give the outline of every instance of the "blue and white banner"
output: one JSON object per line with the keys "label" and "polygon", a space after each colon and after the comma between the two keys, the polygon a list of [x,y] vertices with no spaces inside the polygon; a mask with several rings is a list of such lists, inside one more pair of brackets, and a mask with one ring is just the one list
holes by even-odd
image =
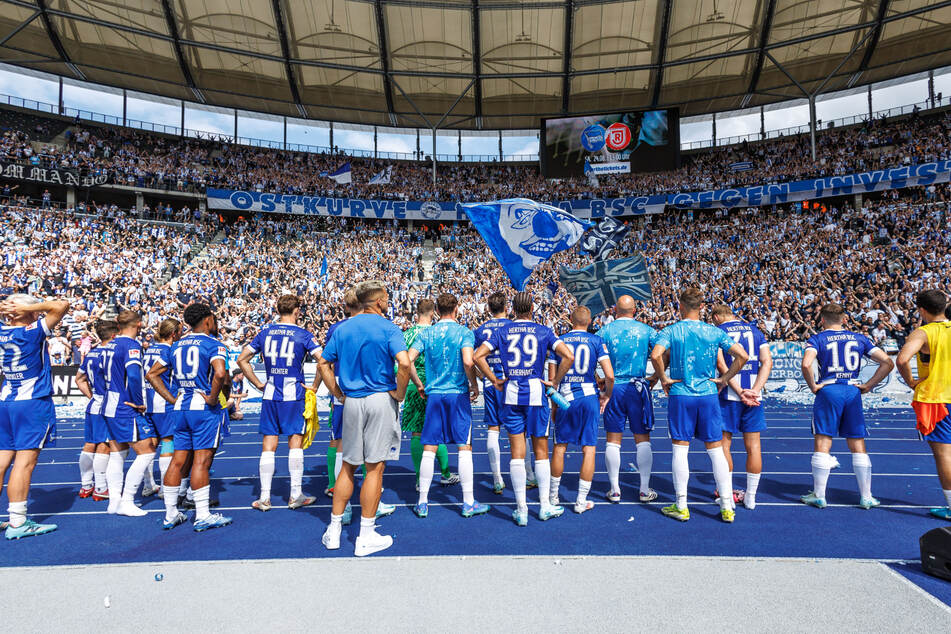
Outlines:
{"label": "blue and white banner", "polygon": [[737,172],[748,171],[753,169],[753,163],[750,161],[738,161],[730,164],[729,166],[732,171]]}
{"label": "blue and white banner", "polygon": [[[661,213],[668,206],[684,209],[722,209],[763,206],[840,196],[869,193],[901,188],[949,182],[951,178],[951,160],[798,182],[759,185],[751,187],[665,195],[637,196],[554,201],[550,203],[580,219],[598,219],[611,216],[622,217]],[[378,200],[336,198],[214,189],[207,189],[208,209],[272,213],[337,216],[367,218],[454,221],[466,219],[464,203],[448,202]]]}
{"label": "blue and white banner", "polygon": [[593,228],[586,233],[581,241],[580,250],[593,256],[595,260],[604,260],[629,231],[629,227],[623,223],[611,217],[607,217],[602,220]]}
{"label": "blue and white banner", "polygon": [[348,161],[341,166],[336,170],[328,174],[328,177],[332,179],[339,184],[348,184],[352,183],[352,175],[350,162]]}
{"label": "blue and white banner", "polygon": [[556,207],[538,203],[527,199],[507,199],[500,201],[465,205],[465,210],[470,220],[509,277],[515,289],[521,291],[534,268],[558,252],[566,250],[578,242],[588,225]]}
{"label": "blue and white banner", "polygon": [[368,184],[373,185],[386,184],[390,184],[391,180],[392,170],[392,166],[388,166],[376,174],[368,181]]}
{"label": "blue and white banner", "polygon": [[597,315],[616,303],[619,296],[628,295],[639,300],[648,300],[652,297],[650,277],[642,253],[632,257],[623,259],[597,261],[582,269],[576,270],[560,267],[559,277],[562,283],[579,304],[585,306],[591,310],[592,315]]}

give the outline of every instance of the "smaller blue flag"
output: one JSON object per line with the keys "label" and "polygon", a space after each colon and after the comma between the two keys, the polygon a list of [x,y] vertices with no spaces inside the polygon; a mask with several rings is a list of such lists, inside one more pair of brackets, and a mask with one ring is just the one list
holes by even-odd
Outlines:
{"label": "smaller blue flag", "polygon": [[611,217],[605,217],[594,228],[587,232],[581,242],[580,250],[593,256],[594,260],[604,260],[617,246],[630,229],[627,225]]}
{"label": "smaller blue flag", "polygon": [[325,254],[322,259],[320,274],[321,277],[326,278],[328,271],[328,260]]}
{"label": "smaller blue flag", "polygon": [[633,257],[622,259],[597,261],[582,269],[576,270],[561,267],[559,276],[562,283],[580,305],[588,307],[593,315],[597,315],[616,303],[619,296],[629,295],[635,299],[646,300],[652,299],[651,282],[643,255],[639,254]]}

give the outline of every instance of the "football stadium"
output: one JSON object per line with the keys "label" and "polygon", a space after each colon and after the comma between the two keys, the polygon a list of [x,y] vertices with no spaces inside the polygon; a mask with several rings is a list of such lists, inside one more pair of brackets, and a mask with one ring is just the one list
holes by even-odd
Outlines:
{"label": "football stadium", "polygon": [[10,629],[52,631],[260,630],[501,631],[947,631],[951,605],[951,0],[0,0],[0,576],[2,613]]}

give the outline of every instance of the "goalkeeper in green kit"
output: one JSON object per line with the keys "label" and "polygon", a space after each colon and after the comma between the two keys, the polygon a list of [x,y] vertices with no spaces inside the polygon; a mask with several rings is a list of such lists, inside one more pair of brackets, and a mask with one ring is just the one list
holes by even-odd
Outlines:
{"label": "goalkeeper in green kit", "polygon": [[[414,383],[409,382],[402,410],[401,423],[402,431],[412,433],[411,451],[416,477],[416,489],[418,490],[420,467],[423,454],[423,446],[420,438],[425,417],[426,404]],[[431,326],[434,314],[435,306],[432,300],[424,298],[418,301],[416,309],[417,322],[403,333],[407,348],[411,347],[421,331]],[[450,471],[448,450],[444,444],[439,444],[436,455],[441,471],[440,484],[446,486],[459,483],[459,476]],[[423,355],[419,355],[415,362],[416,373],[425,386],[425,367]]]}

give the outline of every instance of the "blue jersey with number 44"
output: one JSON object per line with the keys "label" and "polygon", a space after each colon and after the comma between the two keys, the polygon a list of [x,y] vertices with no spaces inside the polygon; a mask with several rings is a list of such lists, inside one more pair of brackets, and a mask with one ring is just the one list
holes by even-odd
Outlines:
{"label": "blue jersey with number 44", "polygon": [[[754,325],[741,320],[733,320],[717,326],[728,335],[734,342],[744,348],[750,358],[736,376],[741,388],[745,390],[753,387],[760,368],[759,353],[761,346],[768,345],[762,332]],[[740,401],[740,396],[729,386],[721,392],[721,396],[729,400]],[[724,360],[728,367],[734,362],[732,356],[724,351]]]}
{"label": "blue jersey with number 44", "polygon": [[257,334],[247,347],[255,353],[260,353],[263,358],[267,379],[262,399],[276,401],[299,401],[305,398],[305,383],[303,367],[308,355],[320,347],[314,335],[297,325],[276,323],[268,325]]}
{"label": "blue jersey with number 44", "polygon": [[198,410],[215,411],[220,410],[220,404],[209,406],[202,396],[210,393],[213,373],[212,360],[217,359],[225,361],[228,351],[218,340],[204,333],[192,333],[183,337],[172,346],[170,352],[171,369],[182,394],[175,406],[177,410]]}
{"label": "blue jersey with number 44", "polygon": [[806,345],[806,350],[812,349],[816,351],[819,375],[817,382],[821,385],[836,383],[841,384],[853,384],[858,383],[862,357],[870,354],[876,347],[872,341],[865,335],[845,330],[825,330],[809,338]]}
{"label": "blue jersey with number 44", "polygon": [[504,404],[509,405],[521,405],[540,406],[546,404],[545,388],[543,384],[546,362],[549,352],[553,351],[557,340],[553,332],[546,326],[526,320],[517,320],[496,329],[485,343],[493,351],[498,351],[506,380],[504,391]]}

